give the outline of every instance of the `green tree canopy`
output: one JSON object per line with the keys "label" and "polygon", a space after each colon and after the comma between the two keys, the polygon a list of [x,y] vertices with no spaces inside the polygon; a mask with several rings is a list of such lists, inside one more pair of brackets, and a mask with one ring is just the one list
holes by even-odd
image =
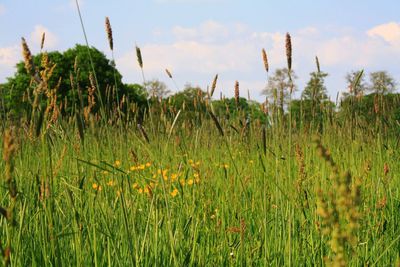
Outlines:
{"label": "green tree canopy", "polygon": [[369,90],[372,93],[381,94],[385,94],[392,93],[395,91],[396,83],[393,77],[386,71],[376,71],[378,72],[374,72],[370,73],[370,80],[371,84]]}
{"label": "green tree canopy", "polygon": [[[105,89],[117,86],[116,92],[123,93],[124,87],[121,80],[122,76],[115,68],[113,63],[107,59],[105,55],[94,47],[89,48],[82,45],[77,45],[73,48],[69,49],[62,53],[57,51],[46,53],[41,53],[33,56],[33,63],[38,74],[42,69],[42,61],[46,54],[50,64],[55,65],[54,69],[48,83],[48,88],[55,88],[57,84],[61,81],[57,91],[58,99],[67,101],[69,103],[74,103],[77,99],[77,95],[81,94],[83,100],[87,94],[87,90],[90,86],[90,81],[89,77],[92,70],[91,61],[92,59],[97,79],[97,85],[104,101],[107,93]],[[26,93],[31,94],[34,88],[31,82],[31,77],[26,70],[23,62],[19,62],[16,66],[17,70],[14,76],[9,78],[7,82],[4,86],[4,91],[6,96],[6,106],[8,110],[15,109],[17,112],[23,109],[28,105],[23,103],[23,97]],[[96,103],[99,104],[97,92],[96,93]],[[73,92],[77,90],[80,92]]]}

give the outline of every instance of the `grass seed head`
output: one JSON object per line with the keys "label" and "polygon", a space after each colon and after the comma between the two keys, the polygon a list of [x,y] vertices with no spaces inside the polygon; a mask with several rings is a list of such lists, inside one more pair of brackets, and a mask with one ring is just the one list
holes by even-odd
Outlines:
{"label": "grass seed head", "polygon": [[106,17],[105,20],[105,27],[107,35],[107,36],[109,43],[110,50],[114,51],[113,50],[113,38],[111,25],[108,17]]}
{"label": "grass seed head", "polygon": [[289,72],[291,71],[292,65],[292,48],[291,37],[289,33],[287,33],[286,36],[286,49],[287,63]]}
{"label": "grass seed head", "polygon": [[41,44],[41,49],[42,51],[44,47],[45,37],[45,32],[42,33]]}
{"label": "grass seed head", "polygon": [[21,39],[22,45],[22,50],[25,67],[27,73],[32,75],[33,73],[33,64],[32,55],[30,50],[26,42],[25,38],[22,37]]}
{"label": "grass seed head", "polygon": [[169,78],[172,79],[173,77],[171,72],[166,68],[165,70]]}
{"label": "grass seed head", "polygon": [[262,56],[265,69],[268,74],[269,71],[269,66],[267,54],[264,48],[262,50]]}
{"label": "grass seed head", "polygon": [[137,45],[136,47],[136,52],[138,64],[139,64],[140,68],[143,68],[143,63],[141,51],[139,47]]}
{"label": "grass seed head", "polygon": [[237,81],[235,82],[234,93],[235,101],[238,106],[239,103],[239,82]]}

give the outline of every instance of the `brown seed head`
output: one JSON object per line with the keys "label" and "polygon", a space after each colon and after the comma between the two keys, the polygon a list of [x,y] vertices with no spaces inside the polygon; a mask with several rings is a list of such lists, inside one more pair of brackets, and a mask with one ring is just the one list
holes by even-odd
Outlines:
{"label": "brown seed head", "polygon": [[234,95],[236,104],[240,103],[239,102],[239,82],[237,81],[235,82]]}
{"label": "brown seed head", "polygon": [[41,50],[43,50],[45,39],[45,32],[42,33],[41,44]]}
{"label": "brown seed head", "polygon": [[141,68],[143,68],[143,62],[140,48],[137,46],[136,45],[136,50],[137,60],[140,67]]}
{"label": "brown seed head", "polygon": [[26,42],[25,38],[22,37],[21,39],[22,41],[22,49],[23,57],[25,65],[25,68],[28,74],[33,74],[33,66],[32,55],[30,50]]}
{"label": "brown seed head", "polygon": [[107,35],[108,40],[109,42],[110,50],[113,50],[113,38],[111,25],[108,17],[106,17],[105,20],[105,27]]}
{"label": "brown seed head", "polygon": [[14,154],[16,150],[15,138],[12,130],[6,130],[4,134],[3,143],[3,158],[5,162],[10,162],[10,160]]}
{"label": "brown seed head", "polygon": [[292,50],[291,37],[289,33],[287,33],[286,36],[286,53],[287,59],[288,69],[290,72],[292,65]]}
{"label": "brown seed head", "polygon": [[172,75],[170,71],[167,69],[165,69],[166,72],[169,78],[172,79]]}
{"label": "brown seed head", "polygon": [[210,96],[212,97],[213,94],[216,88],[216,86],[218,78],[218,74],[216,74],[216,76],[214,78],[211,88]]}
{"label": "brown seed head", "polygon": [[318,57],[317,56],[315,57],[317,69],[318,73],[320,73],[320,65]]}
{"label": "brown seed head", "polygon": [[268,74],[269,71],[269,67],[267,54],[264,48],[262,50],[262,56],[265,69]]}

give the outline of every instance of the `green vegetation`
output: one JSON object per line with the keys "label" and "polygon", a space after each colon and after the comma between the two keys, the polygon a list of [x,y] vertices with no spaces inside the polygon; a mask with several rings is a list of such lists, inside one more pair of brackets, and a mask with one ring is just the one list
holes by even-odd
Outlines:
{"label": "green vegetation", "polygon": [[[135,84],[126,85],[112,62],[96,49],[81,45],[63,53],[53,52],[31,56],[25,41],[23,46],[24,62],[18,64],[18,72],[1,89],[2,142],[0,168],[3,178],[0,190],[0,252],[2,264],[17,266],[325,266],[392,266],[398,261],[400,251],[399,174],[399,95],[394,93],[395,83],[386,72],[371,74],[370,95],[364,95],[368,87],[364,81],[364,72],[351,72],[347,78],[351,89],[338,106],[328,100],[324,79],[328,74],[321,71],[317,59],[317,71],[312,73],[300,100],[292,99],[296,77],[291,67],[291,42],[287,34],[288,69],[278,69],[271,77],[267,89],[268,101],[262,104],[239,97],[239,82],[235,87],[235,98],[214,100],[212,96],[217,85],[217,75],[208,92],[188,84],[183,91],[171,95],[165,85],[156,80]],[[111,25],[107,18],[106,25],[111,51],[113,48]],[[143,60],[138,47],[138,64],[143,71]],[[262,59],[267,63],[265,51]]]}

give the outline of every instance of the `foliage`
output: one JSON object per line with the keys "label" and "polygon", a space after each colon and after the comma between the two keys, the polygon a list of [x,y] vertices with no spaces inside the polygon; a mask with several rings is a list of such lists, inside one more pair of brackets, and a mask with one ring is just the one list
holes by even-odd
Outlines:
{"label": "foliage", "polygon": [[[97,83],[96,85],[101,93],[102,99],[106,100],[106,89],[111,87],[117,85],[117,90],[121,95],[123,87],[121,74],[116,70],[111,61],[106,58],[104,54],[95,48],[87,48],[86,46],[76,45],[75,47],[62,53],[55,51],[56,52],[43,53],[33,56],[33,62],[37,72],[42,71],[42,60],[46,54],[51,64],[56,64],[48,83],[48,88],[55,88],[61,78],[61,82],[57,91],[58,99],[70,103],[78,102],[78,95],[82,93],[82,99],[86,100],[87,94],[87,89],[91,86],[89,77],[92,70],[90,58],[92,59],[96,71]],[[8,81],[4,86],[5,96],[6,94],[5,103],[7,110],[19,113],[26,109],[31,105],[22,99],[24,95],[28,96],[33,94],[34,87],[31,82],[31,78],[27,73],[23,61],[16,65],[17,70],[14,76],[8,79]],[[96,93],[95,99],[96,105],[95,109],[98,109],[100,102]],[[109,99],[112,102],[116,101]]]}
{"label": "foliage", "polygon": [[298,78],[297,77],[292,69],[289,77],[288,68],[282,68],[280,69],[276,69],[274,74],[271,76],[269,78],[267,87],[262,91],[262,94],[267,96],[273,106],[275,106],[279,108],[281,112],[283,112],[288,102],[289,102],[290,94],[294,92],[297,88],[293,81]]}
{"label": "foliage", "polygon": [[154,80],[146,81],[144,85],[144,86],[147,90],[150,97],[163,98],[167,97],[171,92],[167,87],[165,83],[156,79],[152,79]]}
{"label": "foliage", "polygon": [[376,71],[378,72],[374,72],[370,73],[370,79],[371,85],[370,83],[369,91],[376,94],[385,94],[392,93],[394,92],[396,87],[396,83],[393,77],[386,71]]}

